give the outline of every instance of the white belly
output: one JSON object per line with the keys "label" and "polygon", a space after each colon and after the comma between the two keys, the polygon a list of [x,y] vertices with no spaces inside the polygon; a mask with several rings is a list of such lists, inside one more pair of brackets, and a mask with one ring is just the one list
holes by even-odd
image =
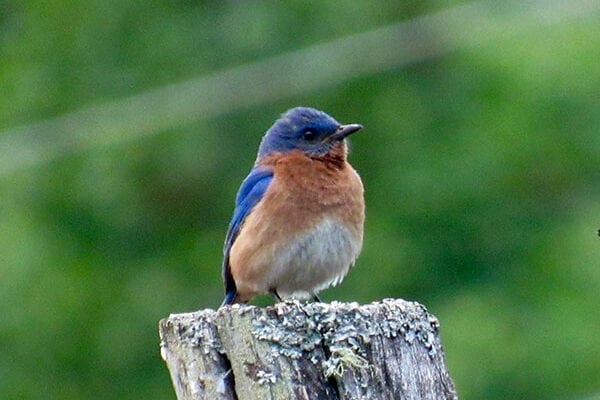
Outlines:
{"label": "white belly", "polygon": [[296,237],[276,248],[273,255],[269,281],[272,286],[283,297],[305,297],[317,292],[322,289],[340,283],[359,254],[362,246],[362,235],[354,232],[345,225],[332,219],[325,219],[301,236]]}

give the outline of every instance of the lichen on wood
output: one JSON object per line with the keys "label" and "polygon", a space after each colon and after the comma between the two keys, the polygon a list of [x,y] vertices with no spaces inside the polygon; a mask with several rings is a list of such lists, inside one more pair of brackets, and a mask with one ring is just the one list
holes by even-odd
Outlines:
{"label": "lichen on wood", "polygon": [[161,353],[169,368],[178,399],[457,399],[455,389],[445,365],[444,355],[439,336],[439,323],[421,304],[402,300],[386,299],[382,301],[360,306],[356,303],[303,303],[296,301],[287,301],[265,308],[243,305],[236,305],[193,313],[172,315],[160,322]]}

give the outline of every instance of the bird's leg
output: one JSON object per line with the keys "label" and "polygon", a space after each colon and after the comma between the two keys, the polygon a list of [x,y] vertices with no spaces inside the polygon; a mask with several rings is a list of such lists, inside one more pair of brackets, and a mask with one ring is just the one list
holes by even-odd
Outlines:
{"label": "bird's leg", "polygon": [[269,292],[272,297],[277,301],[281,302],[283,301],[279,294],[277,293],[276,289],[271,289]]}

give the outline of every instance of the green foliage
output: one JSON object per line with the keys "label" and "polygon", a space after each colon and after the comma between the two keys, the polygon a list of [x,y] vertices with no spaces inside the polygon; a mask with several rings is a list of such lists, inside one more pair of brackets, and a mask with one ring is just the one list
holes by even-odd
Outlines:
{"label": "green foliage", "polygon": [[[419,300],[440,318],[449,367],[462,399],[570,398],[600,391],[600,348],[596,334],[600,329],[600,240],[596,232],[600,227],[600,23],[593,17],[546,27],[412,65],[211,119],[187,122],[151,136],[114,146],[86,150],[0,178],[0,398],[122,398],[174,398],[167,371],[159,355],[157,321],[171,313],[218,306],[222,298],[220,275],[221,248],[237,188],[251,166],[261,134],[283,110],[300,104],[324,109],[343,122],[360,122],[367,128],[353,138],[351,160],[365,183],[368,211],[364,252],[342,286],[323,292],[323,299],[368,302],[390,296]],[[449,5],[423,2],[327,2],[253,3],[130,1],[53,2],[1,3],[0,8],[0,126],[2,130],[203,74],[431,12]]]}

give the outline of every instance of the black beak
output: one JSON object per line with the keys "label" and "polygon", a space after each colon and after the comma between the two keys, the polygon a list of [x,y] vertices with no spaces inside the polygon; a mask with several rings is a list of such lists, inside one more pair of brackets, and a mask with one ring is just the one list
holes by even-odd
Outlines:
{"label": "black beak", "polygon": [[358,131],[363,128],[363,126],[359,124],[348,124],[346,125],[340,125],[332,136],[332,138],[340,140],[342,140],[348,136]]}

